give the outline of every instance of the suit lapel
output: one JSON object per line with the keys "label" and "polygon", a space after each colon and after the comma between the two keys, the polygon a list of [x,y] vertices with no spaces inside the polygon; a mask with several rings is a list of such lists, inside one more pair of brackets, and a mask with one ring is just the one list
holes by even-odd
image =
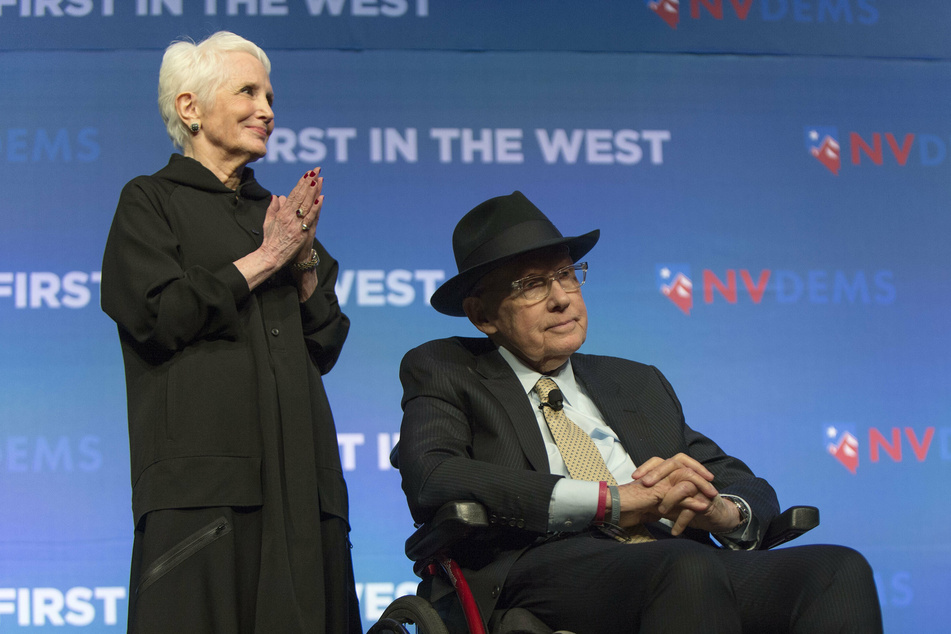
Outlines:
{"label": "suit lapel", "polygon": [[477,370],[486,389],[496,398],[500,405],[500,416],[505,417],[516,433],[520,447],[534,470],[543,473],[551,473],[544,442],[539,431],[536,417],[529,401],[512,369],[496,349],[478,356]]}
{"label": "suit lapel", "polygon": [[636,465],[641,465],[655,454],[652,429],[649,422],[637,406],[635,396],[636,390],[624,389],[616,376],[602,370],[596,359],[585,355],[575,354],[572,358],[572,365],[576,378],[583,386],[600,411],[605,421],[618,436],[621,443]]}
{"label": "suit lapel", "polygon": [[[649,422],[637,406],[636,399],[637,385],[623,386],[617,377],[607,371],[601,371],[601,365],[596,358],[575,354],[572,358],[572,365],[576,378],[583,386],[600,411],[605,421],[618,436],[621,443],[633,461],[635,466],[639,466],[658,453],[655,449],[656,443],[652,440],[655,435]],[[653,522],[646,525],[651,534],[660,539],[670,537],[670,527],[660,522]]]}

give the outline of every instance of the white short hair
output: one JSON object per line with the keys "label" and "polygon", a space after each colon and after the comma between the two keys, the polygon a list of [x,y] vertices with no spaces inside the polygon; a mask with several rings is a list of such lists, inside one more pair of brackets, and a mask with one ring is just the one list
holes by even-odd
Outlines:
{"label": "white short hair", "polygon": [[158,102],[161,115],[173,144],[182,151],[190,138],[190,131],[178,115],[176,108],[176,97],[185,92],[195,92],[199,104],[206,108],[214,107],[216,93],[227,78],[227,67],[222,63],[224,55],[233,52],[246,52],[256,57],[262,64],[269,75],[271,67],[270,61],[262,49],[255,44],[231,32],[219,31],[197,44],[191,39],[176,40],[165,51],[159,75]]}

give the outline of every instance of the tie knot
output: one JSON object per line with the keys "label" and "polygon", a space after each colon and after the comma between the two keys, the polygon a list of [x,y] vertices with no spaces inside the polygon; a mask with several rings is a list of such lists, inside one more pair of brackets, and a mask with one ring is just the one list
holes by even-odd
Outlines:
{"label": "tie knot", "polygon": [[550,377],[542,376],[537,382],[535,386],[535,390],[542,402],[547,402],[550,392],[558,388],[557,384]]}

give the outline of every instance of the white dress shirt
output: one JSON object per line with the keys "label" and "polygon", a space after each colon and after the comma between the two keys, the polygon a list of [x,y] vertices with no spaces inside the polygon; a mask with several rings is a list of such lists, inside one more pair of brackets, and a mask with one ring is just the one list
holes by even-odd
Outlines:
{"label": "white dress shirt", "polygon": [[[588,434],[602,455],[609,470],[619,485],[632,482],[636,466],[615,433],[605,422],[599,410],[575,378],[570,360],[555,372],[544,375],[530,368],[503,346],[498,351],[514,371],[532,405],[546,449],[551,473],[565,477],[554,486],[549,511],[549,532],[564,532],[581,531],[588,527],[596,514],[599,500],[599,483],[572,479],[540,408],[541,400],[533,388],[542,375],[553,379],[564,396],[564,409],[566,416]],[[756,534],[748,535],[750,522],[744,522],[732,532],[716,536],[730,548],[743,548],[738,544],[756,540]],[[723,495],[728,497],[749,508],[741,497]],[[662,518],[663,523],[672,525],[671,521]]]}

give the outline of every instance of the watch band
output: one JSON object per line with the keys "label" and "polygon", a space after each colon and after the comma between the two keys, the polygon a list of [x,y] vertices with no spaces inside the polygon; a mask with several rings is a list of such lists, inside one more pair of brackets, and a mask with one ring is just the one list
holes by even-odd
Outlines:
{"label": "watch band", "polygon": [[294,270],[301,271],[306,271],[317,267],[321,261],[316,250],[312,248],[311,251],[311,257],[307,261],[301,262],[294,262],[291,266]]}

